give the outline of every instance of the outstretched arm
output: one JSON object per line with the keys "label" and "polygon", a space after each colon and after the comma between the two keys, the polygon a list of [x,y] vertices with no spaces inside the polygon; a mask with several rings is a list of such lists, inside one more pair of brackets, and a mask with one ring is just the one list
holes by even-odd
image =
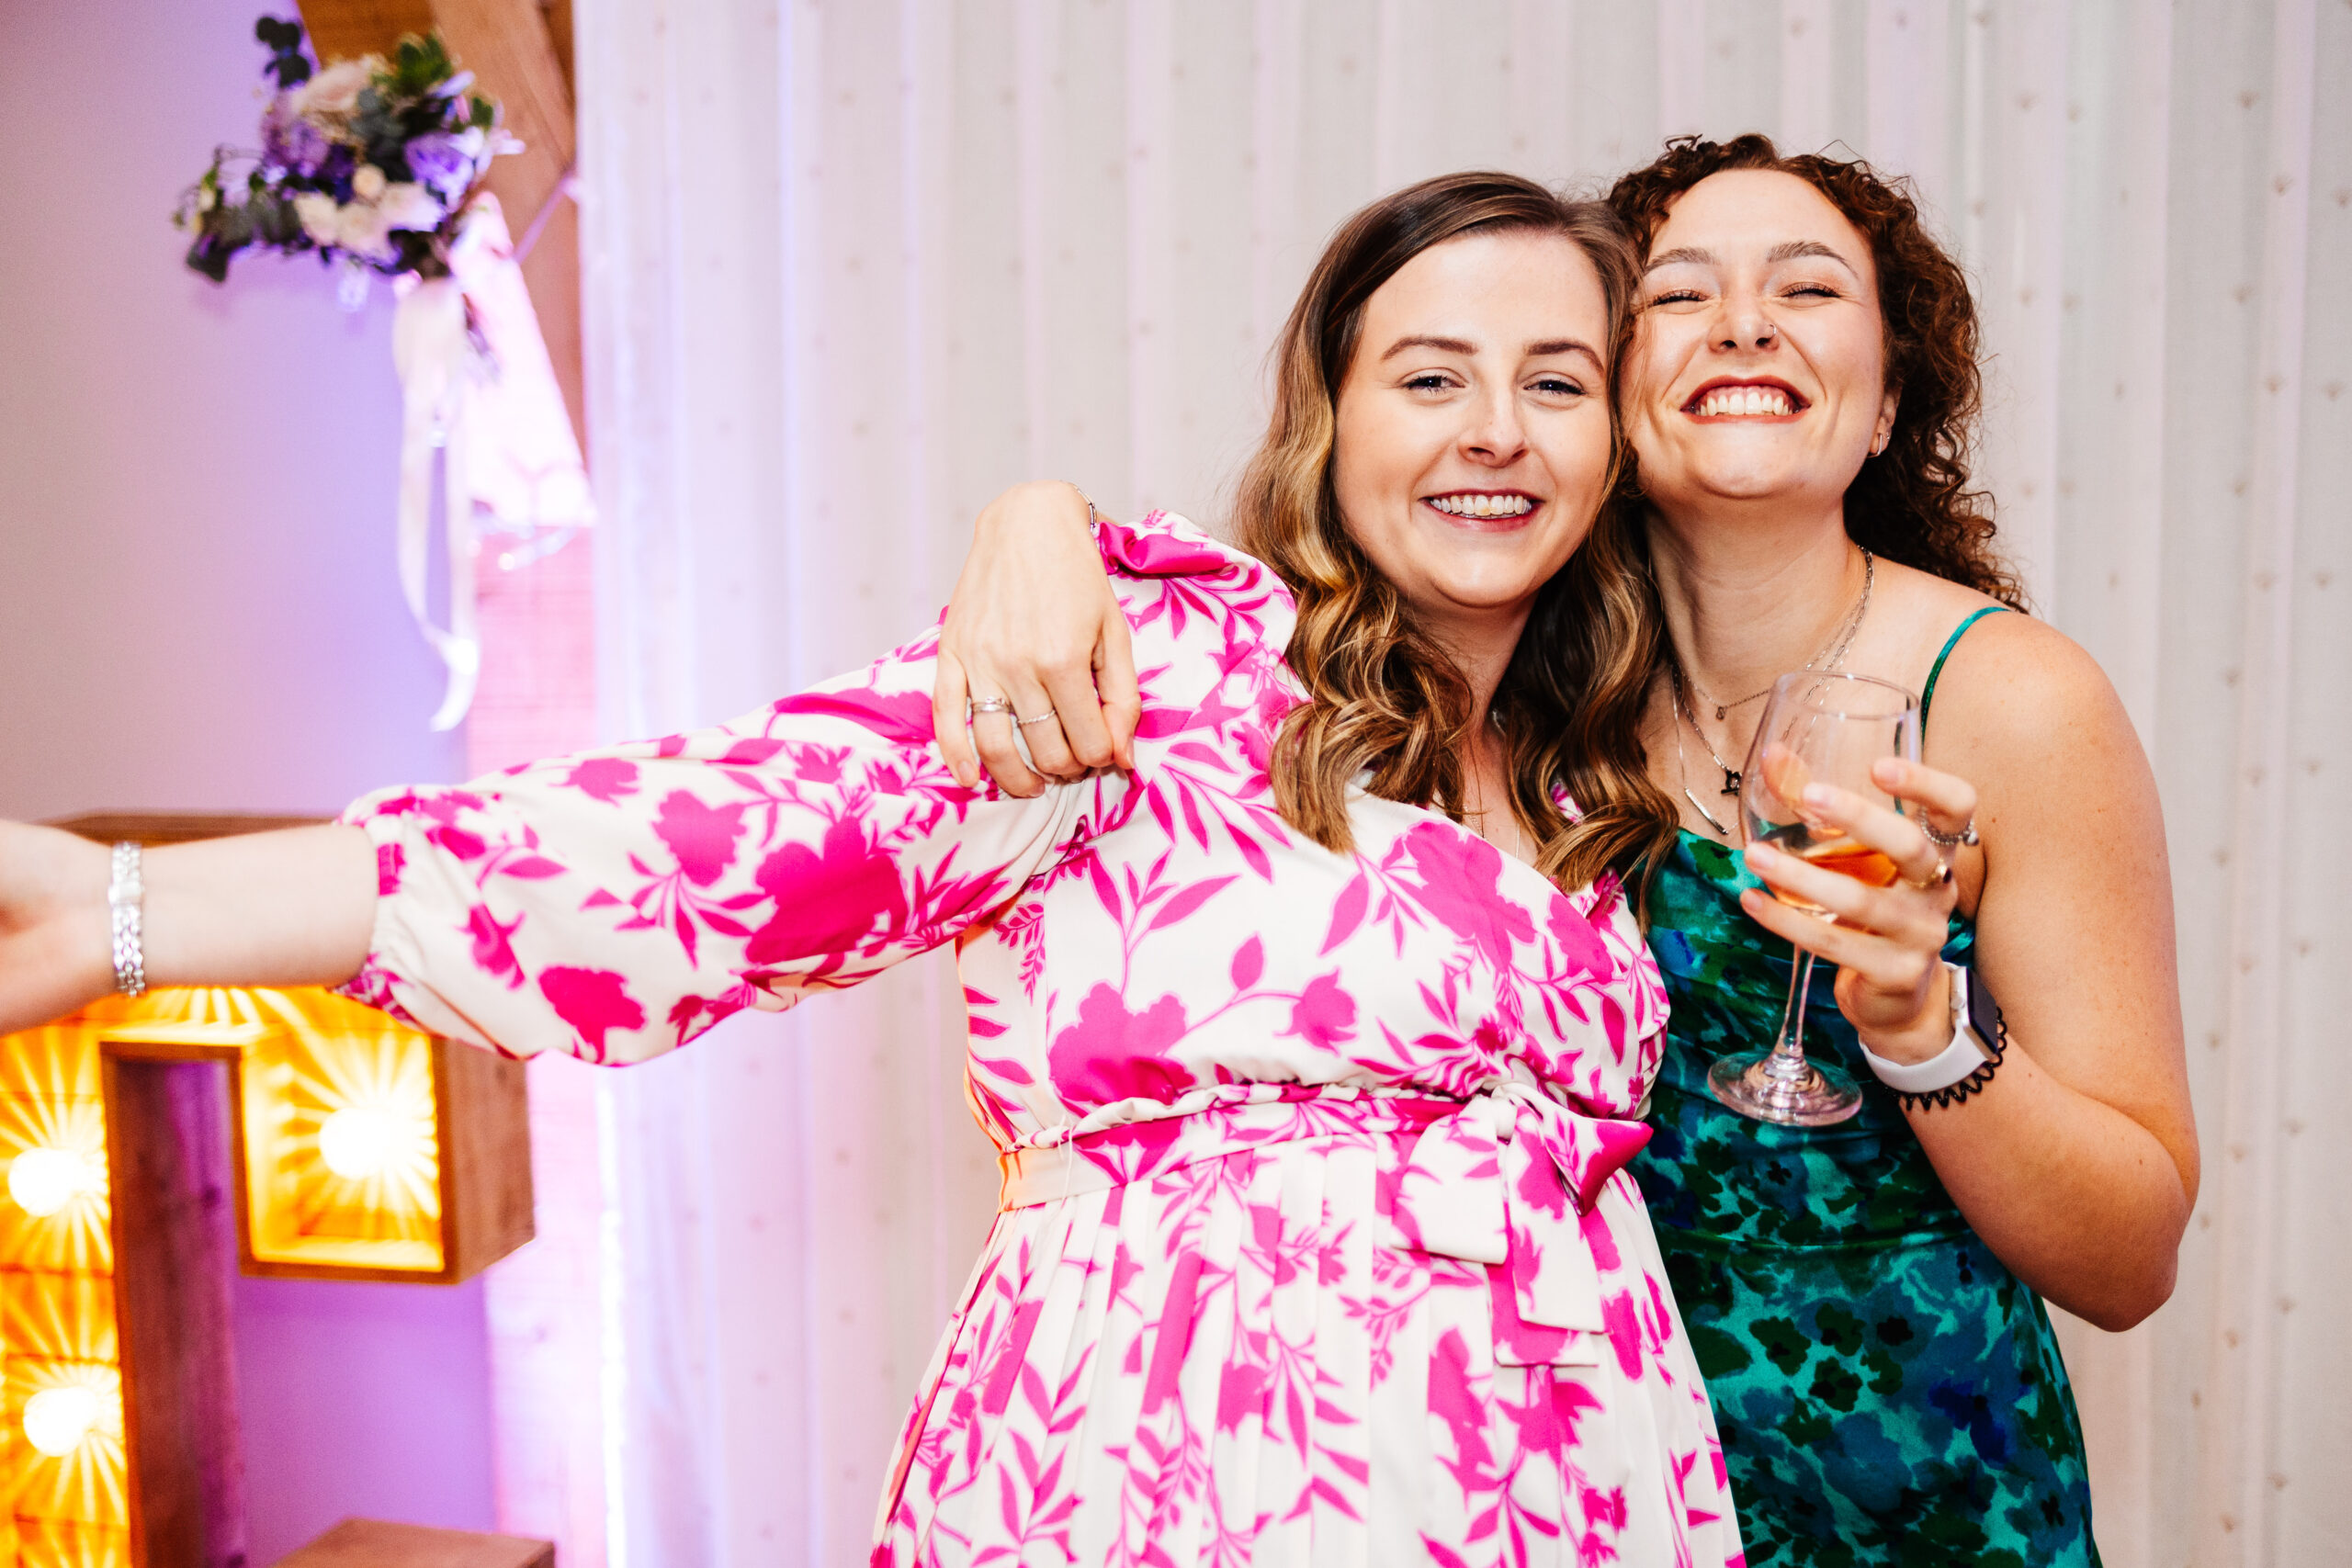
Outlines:
{"label": "outstretched arm", "polygon": [[[1015,486],[983,509],[942,631],[933,716],[941,748],[957,780],[977,786],[982,768],[1012,795],[1034,795],[1052,779],[1073,779],[1090,768],[1132,767],[1132,741],[1141,707],[1127,623],[1106,579],[1084,496],[1071,485],[1049,480]],[[971,698],[1006,700],[1012,711],[966,714]],[[1016,728],[1028,758],[1015,745]]]}
{"label": "outstretched arm", "polygon": [[[1117,775],[1025,800],[957,784],[933,747],[929,705],[934,673],[928,637],[859,672],[786,699],[727,727],[536,764],[465,784],[387,791],[356,804],[342,825],[158,850],[148,858],[144,906],[151,984],[329,984],[435,1032],[523,1056],[554,1047],[600,1063],[637,1061],[687,1041],[734,1011],[855,984],[910,955],[940,945],[997,908],[1089,829]],[[44,1022],[113,989],[107,902],[107,851],[49,829],[0,827],[0,1032]]]}
{"label": "outstretched arm", "polygon": [[[352,826],[326,825],[152,849],[143,855],[145,973],[149,984],[343,985],[356,976],[368,953],[376,897],[376,858],[365,833]],[[82,1007],[114,989],[108,908],[109,851],[57,829],[0,823],[0,1035],[37,1025]]]}

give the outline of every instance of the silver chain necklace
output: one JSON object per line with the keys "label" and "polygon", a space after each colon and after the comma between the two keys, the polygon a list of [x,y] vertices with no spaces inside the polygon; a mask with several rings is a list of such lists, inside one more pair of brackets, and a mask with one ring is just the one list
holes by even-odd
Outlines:
{"label": "silver chain necklace", "polygon": [[[1686,724],[1724,777],[1720,795],[1736,799],[1743,784],[1742,772],[1724,761],[1699,725],[1694,713],[1686,710],[1683,690],[1687,676],[1669,639],[1670,689],[1678,751],[1678,771],[1683,780],[1683,795],[1715,833],[1728,839],[1731,831],[1710,812],[1691,789],[1687,780],[1687,758],[1682,746],[1682,728]],[[1810,672],[1818,666],[1825,673],[1839,669],[1861,625],[1871,602],[1874,584],[1874,555],[1865,547],[1860,547],[1865,564],[1865,582],[1856,603],[1836,633],[1798,671]],[[1736,707],[1771,692],[1770,687],[1729,705],[1716,704],[1716,718],[1724,719],[1727,706]]]}

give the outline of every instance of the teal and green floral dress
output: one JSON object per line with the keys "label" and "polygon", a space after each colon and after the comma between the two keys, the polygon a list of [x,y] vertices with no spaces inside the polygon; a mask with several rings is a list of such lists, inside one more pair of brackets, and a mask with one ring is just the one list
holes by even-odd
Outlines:
{"label": "teal and green floral dress", "polygon": [[[1634,1165],[1716,1416],[1751,1568],[1967,1563],[2011,1568],[2097,1564],[2082,1437],[2060,1350],[2039,1295],[2011,1274],[1960,1214],[1890,1091],[1867,1071],[1854,1031],[1832,1001],[1833,967],[1815,967],[1804,1034],[1809,1054],[1842,1066],[1865,1087],[1860,1114],[1835,1127],[1779,1127],[1742,1118],[1712,1098],[1705,1075],[1714,1057],[1770,1043],[1791,980],[1790,948],[1739,910],[1739,892],[1758,884],[1735,848],[1687,833],[1652,886],[1650,939],[1672,1003],[1668,1044],[1652,1106],[1653,1140]],[[1973,928],[1956,918],[1946,957],[1964,962]]]}

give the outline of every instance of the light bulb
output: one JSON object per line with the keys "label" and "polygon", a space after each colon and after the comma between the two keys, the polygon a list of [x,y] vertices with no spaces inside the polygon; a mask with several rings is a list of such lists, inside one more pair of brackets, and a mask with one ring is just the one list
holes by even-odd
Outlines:
{"label": "light bulb", "polygon": [[407,1156],[414,1138],[412,1119],[369,1106],[349,1106],[331,1113],[322,1123],[318,1134],[320,1154],[331,1170],[348,1180],[361,1180],[379,1174]]}
{"label": "light bulb", "polygon": [[7,1185],[11,1198],[28,1213],[42,1218],[53,1216],[96,1185],[90,1158],[80,1151],[38,1146],[22,1152],[9,1163]]}
{"label": "light bulb", "polygon": [[74,1383],[44,1389],[32,1394],[24,1407],[22,1425],[27,1438],[39,1452],[60,1459],[73,1452],[96,1426],[103,1409],[98,1393],[89,1388]]}

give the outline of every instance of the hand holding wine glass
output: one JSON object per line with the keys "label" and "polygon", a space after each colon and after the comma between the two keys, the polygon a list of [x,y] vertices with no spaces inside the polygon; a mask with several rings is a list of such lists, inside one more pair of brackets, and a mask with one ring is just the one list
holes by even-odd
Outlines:
{"label": "hand holding wine glass", "polygon": [[[1792,937],[1796,963],[1778,1038],[1770,1050],[1758,1050],[1721,1059],[1710,1070],[1710,1088],[1727,1106],[1757,1119],[1805,1126],[1840,1122],[1856,1112],[1861,1094],[1851,1077],[1836,1066],[1809,1062],[1803,1052],[1803,1025],[1815,953],[1808,926],[1828,926],[1860,913],[1854,896],[1883,897],[1905,875],[1906,863],[1936,855],[1916,825],[1899,816],[1894,797],[1878,782],[1882,764],[1917,765],[1920,730],[1917,700],[1905,688],[1870,677],[1802,671],[1783,677],[1774,686],[1742,772],[1740,801],[1752,866],[1787,909],[1773,912],[1795,922],[1792,929],[1759,912],[1771,901],[1753,893],[1742,898],[1750,914]],[[1927,865],[1909,864],[1913,882],[1936,886],[1949,910],[1948,891],[1938,875],[1943,862],[1932,858]]]}
{"label": "hand holding wine glass", "polygon": [[[1884,682],[1869,682],[1885,693],[1886,713],[1852,700],[1830,705],[1860,710],[1841,719],[1782,707],[1778,688],[1751,750],[1742,795],[1750,866],[1767,884],[1741,898],[1746,913],[1800,949],[1800,969],[1781,1030],[1781,1099],[1787,1100],[1787,1080],[1816,1066],[1802,1059],[1802,994],[1815,954],[1838,964],[1838,1003],[1874,1053],[1896,1061],[1928,1060],[1949,1042],[1950,1027],[1940,956],[1956,896],[1946,855],[1922,831],[1922,822],[1951,834],[1972,820],[1977,802],[1969,782],[1917,762],[1917,720],[1893,709],[1909,694]],[[1857,693],[1866,678],[1808,675],[1788,681],[1852,682]],[[1835,1098],[1812,1103],[1816,1110],[1836,1111]],[[1830,689],[1803,706],[1817,711]],[[1834,1122],[1852,1113],[1849,1108],[1822,1117]],[[1734,1059],[1756,1066],[1765,1055]]]}

